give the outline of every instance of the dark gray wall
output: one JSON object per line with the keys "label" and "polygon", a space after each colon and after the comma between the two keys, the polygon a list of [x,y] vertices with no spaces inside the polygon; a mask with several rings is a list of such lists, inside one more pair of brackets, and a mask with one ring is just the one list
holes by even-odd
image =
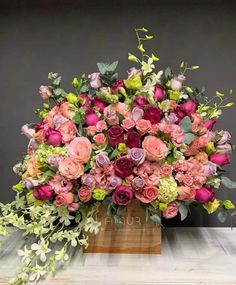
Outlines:
{"label": "dark gray wall", "polygon": [[[11,200],[15,195],[10,186],[17,181],[17,177],[12,173],[12,166],[22,155],[26,149],[27,141],[20,133],[21,124],[37,120],[32,110],[40,106],[41,101],[38,95],[38,87],[43,83],[47,83],[47,75],[49,71],[56,71],[62,74],[64,87],[69,88],[72,76],[95,71],[97,61],[119,60],[119,71],[121,76],[125,76],[130,64],[127,60],[127,51],[134,52],[136,45],[133,29],[136,27],[147,26],[156,36],[150,47],[162,58],[157,68],[164,68],[170,64],[176,71],[181,60],[186,60],[192,64],[201,66],[200,70],[188,75],[188,81],[194,86],[205,86],[210,96],[217,90],[227,91],[230,87],[236,90],[235,76],[236,72],[236,8],[235,1],[190,1],[156,1],[142,0],[128,1],[72,1],[68,0],[60,1],[1,1],[0,6],[0,130],[1,137],[0,144],[0,201],[6,202]],[[193,209],[192,216],[181,225],[204,226],[219,226],[215,216],[208,216],[199,209]],[[226,111],[218,124],[218,128],[227,128],[232,132],[234,143],[236,139],[235,127],[236,123],[235,107]],[[232,199],[236,204],[236,190],[224,191],[220,188],[218,196]],[[229,168],[229,177],[236,179],[236,154],[232,156],[233,162]],[[179,219],[167,223],[167,225],[180,224]]]}

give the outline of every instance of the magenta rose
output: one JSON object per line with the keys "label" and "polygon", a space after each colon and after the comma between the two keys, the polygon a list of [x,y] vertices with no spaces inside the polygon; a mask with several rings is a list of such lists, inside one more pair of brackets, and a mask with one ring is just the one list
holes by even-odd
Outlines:
{"label": "magenta rose", "polygon": [[210,161],[220,166],[224,166],[225,164],[229,164],[230,162],[228,154],[224,154],[216,153],[218,154],[214,153],[216,154],[211,154],[210,157]]}
{"label": "magenta rose", "polygon": [[103,112],[106,106],[107,106],[106,102],[103,101],[96,96],[95,96],[91,103],[92,103],[92,106],[97,107],[100,112]]}
{"label": "magenta rose", "polygon": [[201,203],[204,203],[213,202],[213,201],[215,198],[215,194],[213,190],[211,188],[207,187],[201,187],[200,189],[196,190],[195,199],[196,200]]}
{"label": "magenta rose", "polygon": [[83,100],[83,104],[82,105],[86,107],[88,107],[89,103],[90,103],[90,99],[87,93],[84,93],[80,94],[80,96]]}
{"label": "magenta rose", "polygon": [[96,126],[96,125],[99,120],[99,118],[97,114],[94,110],[90,109],[89,108],[86,112],[85,116],[84,117],[84,121],[87,126]]}
{"label": "magenta rose", "polygon": [[44,136],[44,142],[51,145],[55,147],[60,146],[62,142],[62,136],[60,132],[56,130],[52,129],[47,129],[49,130],[45,130],[43,134]]}
{"label": "magenta rose", "polygon": [[216,120],[214,119],[210,119],[206,121],[203,123],[203,124],[206,129],[210,131],[212,130],[214,125],[216,122]]}
{"label": "magenta rose", "polygon": [[129,130],[127,134],[127,138],[126,145],[130,148],[138,148],[140,146],[141,142],[141,137],[139,133],[133,130]]}
{"label": "magenta rose", "polygon": [[136,98],[135,96],[134,105],[135,107],[139,107],[142,108],[149,103],[148,102],[148,101],[146,97],[144,96],[137,96]]}
{"label": "magenta rose", "polygon": [[122,178],[124,178],[130,176],[132,173],[133,168],[134,164],[132,160],[126,157],[121,157],[115,161],[114,170],[116,175]]}
{"label": "magenta rose", "polygon": [[162,85],[158,84],[155,86],[155,87],[153,96],[154,100],[159,101],[159,102],[163,100],[164,98],[164,87]]}
{"label": "magenta rose", "polygon": [[162,111],[157,107],[152,105],[148,105],[150,106],[147,106],[144,112],[144,114],[143,119],[148,120],[152,123],[150,124],[155,124],[159,122],[160,122],[162,114]]}
{"label": "magenta rose", "polygon": [[132,189],[126,186],[119,186],[115,191],[112,196],[112,199],[113,203],[118,204],[116,205],[124,206],[128,204],[132,200],[133,196],[133,194]]}
{"label": "magenta rose", "polygon": [[113,126],[108,130],[107,135],[108,144],[112,147],[114,147],[118,145],[119,143],[123,143],[124,139],[124,134],[123,127],[122,129],[119,125],[115,125]]}
{"label": "magenta rose", "polygon": [[53,194],[53,193],[50,186],[47,184],[43,184],[45,185],[40,185],[35,187],[33,191],[33,196],[38,200],[42,200],[40,201],[47,200],[48,200],[52,198]]}
{"label": "magenta rose", "polygon": [[111,88],[112,93],[118,93],[120,88],[123,87],[124,87],[124,83],[123,80],[118,80],[118,81],[114,83],[114,84]]}
{"label": "magenta rose", "polygon": [[197,108],[198,105],[196,101],[192,99],[187,100],[184,104],[182,104],[180,105],[182,110],[186,115],[190,116],[191,114],[196,112]]}

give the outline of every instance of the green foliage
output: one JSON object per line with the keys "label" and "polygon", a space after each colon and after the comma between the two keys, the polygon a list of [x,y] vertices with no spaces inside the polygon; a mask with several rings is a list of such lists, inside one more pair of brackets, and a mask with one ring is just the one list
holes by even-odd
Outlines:
{"label": "green foliage", "polygon": [[226,187],[230,189],[235,189],[236,187],[236,182],[232,181],[232,180],[225,176],[222,176],[221,178],[222,184]]}

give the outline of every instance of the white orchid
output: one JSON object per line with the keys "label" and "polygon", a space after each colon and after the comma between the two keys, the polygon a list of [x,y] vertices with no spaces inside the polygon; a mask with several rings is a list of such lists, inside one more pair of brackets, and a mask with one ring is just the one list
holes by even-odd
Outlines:
{"label": "white orchid", "polygon": [[143,74],[144,76],[149,73],[152,72],[152,71],[155,67],[154,63],[153,65],[153,60],[152,58],[148,58],[148,61],[147,62],[143,61],[142,60],[142,65],[141,70],[142,68]]}
{"label": "white orchid", "polygon": [[31,245],[31,249],[34,251],[37,256],[39,256],[41,261],[44,262],[46,261],[46,254],[50,252],[52,250],[48,247],[49,243],[47,242],[43,239],[42,239],[39,244],[35,243]]}
{"label": "white orchid", "polygon": [[20,249],[18,250],[18,254],[21,258],[22,256],[22,262],[29,263],[31,259],[32,251],[33,250],[28,249],[26,245],[24,246],[24,250]]}

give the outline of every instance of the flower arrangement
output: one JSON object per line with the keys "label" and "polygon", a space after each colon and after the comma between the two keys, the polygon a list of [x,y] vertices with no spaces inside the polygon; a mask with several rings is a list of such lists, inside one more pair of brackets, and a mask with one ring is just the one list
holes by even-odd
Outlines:
{"label": "flower arrangement", "polygon": [[[185,85],[187,71],[197,70],[199,66],[190,66],[185,62],[181,63],[178,75],[174,74],[170,68],[156,73],[154,63],[160,59],[154,54],[149,55],[144,48],[144,42],[152,39],[146,28],[135,29],[140,57],[129,53],[128,59],[141,67],[128,70],[128,77],[120,81],[116,72],[117,62],[110,64],[98,63],[98,72],[72,79],[74,91],[69,93],[61,88],[61,77],[56,73],[49,73],[49,86],[40,86],[39,93],[46,102],[41,109],[36,111],[40,119],[40,123],[23,125],[22,131],[29,139],[27,153],[23,159],[14,166],[14,171],[22,178],[13,188],[17,193],[15,201],[5,205],[1,204],[0,234],[4,236],[21,229],[25,236],[33,236],[33,243],[26,246],[18,252],[22,259],[22,268],[11,284],[26,284],[28,280],[38,281],[52,271],[53,275],[58,267],[70,258],[70,248],[78,245],[87,246],[88,242],[86,232],[98,234],[100,223],[96,217],[100,204],[107,204],[108,215],[114,216],[117,225],[122,226],[121,217],[127,206],[134,199],[138,200],[143,207],[149,214],[151,222],[157,225],[161,224],[161,217],[168,219],[175,217],[179,212],[182,221],[188,216],[190,204],[201,205],[210,214],[220,209],[218,216],[222,223],[227,217],[228,210],[235,208],[231,201],[218,199],[216,193],[222,183],[229,188],[236,188],[236,183],[225,176],[223,166],[230,163],[229,156],[233,149],[228,130],[212,130],[223,109],[233,105],[223,93],[217,91],[215,96],[209,100],[202,90]],[[53,246],[57,242],[61,247]],[[9,223],[13,228],[8,227]]]}

